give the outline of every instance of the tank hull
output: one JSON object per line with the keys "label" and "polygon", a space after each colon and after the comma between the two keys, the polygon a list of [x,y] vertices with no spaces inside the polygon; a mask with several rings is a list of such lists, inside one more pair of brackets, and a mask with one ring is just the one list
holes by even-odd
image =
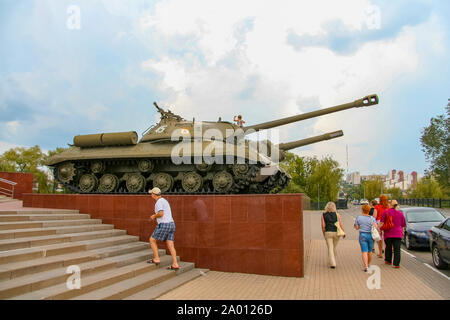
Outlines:
{"label": "tank hull", "polygon": [[[213,141],[193,142],[183,142],[162,141],[149,143],[139,143],[135,145],[94,147],[84,148],[73,146],[61,153],[52,157],[47,164],[54,169],[54,175],[57,180],[74,192],[81,193],[144,193],[156,186],[166,193],[212,194],[267,193],[280,191],[289,183],[290,177],[282,168],[265,156],[245,144],[241,147],[231,144]],[[175,160],[171,157],[174,152],[179,155]],[[186,151],[190,156],[185,157]]]}

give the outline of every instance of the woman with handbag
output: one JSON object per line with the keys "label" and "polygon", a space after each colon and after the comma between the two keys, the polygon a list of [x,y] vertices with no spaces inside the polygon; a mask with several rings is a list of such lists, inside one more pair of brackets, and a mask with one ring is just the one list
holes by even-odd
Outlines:
{"label": "woman with handbag", "polygon": [[[379,225],[380,225],[380,220],[384,212],[389,209],[388,198],[386,195],[380,195],[379,200],[380,198],[380,203],[374,206],[376,213],[374,213],[374,217],[375,217]],[[382,239],[379,241],[377,241],[378,245],[378,257],[382,259],[384,251],[383,248],[383,241]],[[382,236],[382,232],[381,230],[380,236]]]}
{"label": "woman with handbag", "polygon": [[372,251],[374,243],[372,236],[372,227],[378,228],[377,227],[376,219],[372,216],[369,215],[371,207],[367,204],[362,206],[362,214],[356,218],[354,225],[354,229],[359,230],[359,241],[362,253],[362,258],[364,266],[364,271],[367,272],[372,258]]}
{"label": "woman with handbag", "polygon": [[403,229],[406,225],[405,217],[401,211],[397,210],[398,204],[397,200],[392,200],[390,209],[385,211],[381,217],[380,222],[380,229],[383,230],[385,245],[385,263],[391,266],[392,262],[392,252],[394,251],[393,265],[395,269],[400,267],[401,253],[401,240],[403,237]]}
{"label": "woman with handbag", "polygon": [[342,224],[340,216],[337,212],[335,202],[328,202],[325,208],[325,211],[322,215],[321,222],[322,220],[322,231],[328,248],[328,252],[330,268],[336,268],[336,259],[335,261],[336,254],[336,250],[339,239],[341,235],[345,238],[345,233]]}

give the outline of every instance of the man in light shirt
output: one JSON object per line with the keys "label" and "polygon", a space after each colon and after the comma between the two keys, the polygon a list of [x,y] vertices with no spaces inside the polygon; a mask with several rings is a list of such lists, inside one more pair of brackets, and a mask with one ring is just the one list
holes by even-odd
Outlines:
{"label": "man in light shirt", "polygon": [[155,257],[147,262],[159,265],[160,261],[158,251],[157,240],[162,241],[166,241],[167,247],[172,257],[172,265],[167,269],[175,270],[179,269],[174,242],[175,224],[173,219],[169,202],[161,196],[161,190],[156,187],[148,191],[156,202],[155,205],[155,214],[151,215],[151,220],[157,220],[157,225],[150,239],[150,245]]}

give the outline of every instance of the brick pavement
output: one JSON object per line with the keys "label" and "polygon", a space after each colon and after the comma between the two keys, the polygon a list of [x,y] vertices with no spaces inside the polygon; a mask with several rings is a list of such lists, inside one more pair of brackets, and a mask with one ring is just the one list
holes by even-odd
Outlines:
{"label": "brick pavement", "polygon": [[329,269],[327,259],[327,250],[325,241],[317,236],[318,220],[317,212],[311,220],[311,227],[316,230],[311,241],[311,247],[306,251],[305,262],[305,278],[282,277],[220,272],[211,271],[204,276],[190,282],[160,297],[159,299],[190,300],[213,300],[217,299],[234,300],[254,299],[259,300],[319,300],[332,300],[336,299],[347,300],[373,300],[386,299],[413,300],[417,299],[424,300],[432,299],[437,300],[447,299],[435,291],[415,274],[408,270],[414,259],[402,254],[402,261],[406,262],[398,270],[384,264],[383,259],[374,256],[372,264],[380,267],[381,273],[381,288],[370,290],[367,286],[367,281],[370,275],[362,271],[362,263],[360,249],[357,239],[357,231],[351,228],[352,220],[350,216],[342,215],[345,220],[344,227],[349,236],[345,240],[341,240],[338,245],[337,269]]}

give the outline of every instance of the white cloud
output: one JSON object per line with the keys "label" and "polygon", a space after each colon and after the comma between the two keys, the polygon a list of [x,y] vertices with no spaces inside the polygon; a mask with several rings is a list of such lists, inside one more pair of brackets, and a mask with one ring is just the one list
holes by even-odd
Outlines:
{"label": "white cloud", "polygon": [[23,146],[11,143],[10,142],[0,141],[0,155],[9,150],[13,148],[19,147],[23,147]]}
{"label": "white cloud", "polygon": [[10,121],[6,123],[6,131],[11,134],[15,135],[17,132],[20,125],[19,121]]}
{"label": "white cloud", "polygon": [[[368,94],[379,93],[381,104],[370,109],[355,109],[280,128],[280,141],[295,140],[336,130],[343,129],[346,137],[331,141],[323,142],[301,150],[302,154],[319,155],[331,154],[345,167],[345,145],[349,144],[354,155],[352,159],[354,167],[370,170],[371,162],[378,154],[368,146],[377,146],[379,139],[391,139],[391,132],[379,130],[386,124],[386,118],[395,113],[395,105],[389,106],[383,103],[383,94],[402,77],[411,76],[418,70],[422,58],[418,50],[418,39],[425,41],[421,30],[431,28],[425,24],[413,28],[405,27],[396,37],[366,42],[350,55],[341,55],[325,47],[307,47],[297,51],[286,40],[290,31],[300,35],[322,35],[326,33],[324,24],[338,20],[351,30],[367,29],[367,15],[372,4],[368,1],[351,0],[344,3],[339,1],[293,2],[229,1],[225,2],[168,0],[159,2],[152,13],[148,12],[141,17],[141,29],[145,32],[152,31],[165,38],[168,43],[180,36],[188,36],[192,38],[189,49],[195,48],[204,60],[195,56],[163,56],[144,61],[141,68],[161,75],[160,88],[169,96],[165,102],[187,118],[192,115],[204,120],[215,119],[219,116],[231,120],[233,114],[243,114],[249,124],[273,119],[352,101]],[[237,27],[247,21],[250,25],[238,40],[235,32]],[[316,101],[320,104],[315,107],[298,105],[298,101]],[[242,93],[248,91],[252,94],[243,98]],[[381,110],[385,117],[378,116]]]}

